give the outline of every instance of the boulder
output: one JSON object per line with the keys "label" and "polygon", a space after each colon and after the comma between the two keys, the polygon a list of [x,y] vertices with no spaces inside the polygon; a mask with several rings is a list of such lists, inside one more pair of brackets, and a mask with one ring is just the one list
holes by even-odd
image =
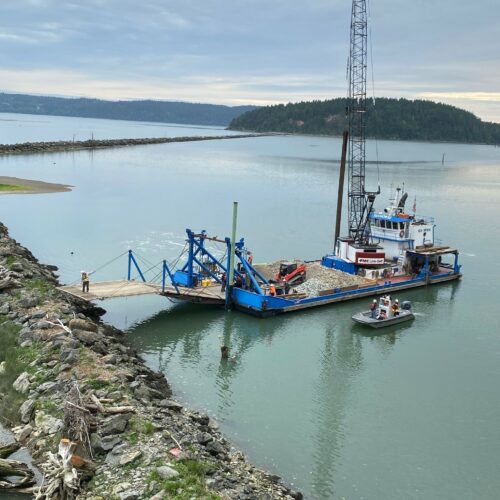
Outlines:
{"label": "boulder", "polygon": [[19,262],[14,262],[10,267],[11,270],[15,272],[23,272],[24,270],[24,266]]}
{"label": "boulder", "polygon": [[28,327],[23,327],[19,333],[18,337],[18,341],[20,345],[24,342],[29,341],[33,341],[34,339],[34,332]]}
{"label": "boulder", "polygon": [[28,372],[24,372],[14,381],[13,386],[13,388],[17,391],[23,394],[27,392],[29,389],[30,384]]}
{"label": "boulder", "polygon": [[162,490],[150,498],[150,500],[163,500],[165,497],[166,492]]}
{"label": "boulder", "polygon": [[[87,345],[91,345],[103,340],[104,337],[100,334],[92,331],[77,329],[72,330],[72,332],[75,337],[82,342]],[[71,321],[76,321],[75,319]]]}
{"label": "boulder", "polygon": [[142,456],[142,451],[138,450],[136,450],[129,453],[125,454],[121,456],[119,462],[121,466],[129,464],[133,462]]}
{"label": "boulder", "polygon": [[140,497],[140,493],[138,491],[132,490],[127,490],[129,491],[125,491],[119,494],[119,499],[122,500],[136,500]]}
{"label": "boulder", "polygon": [[102,447],[104,451],[108,451],[111,450],[122,442],[121,438],[117,436],[106,436],[101,439],[101,441]]}
{"label": "boulder", "polygon": [[118,446],[117,446],[110,451],[108,453],[105,460],[106,464],[114,466],[115,465],[119,465],[122,456],[130,451],[129,444],[124,443]]}
{"label": "boulder", "polygon": [[69,324],[69,328],[73,330],[74,329],[87,331],[94,332],[96,333],[98,330],[98,326],[94,323],[85,319],[81,319],[75,318],[70,320]]}
{"label": "boulder", "polygon": [[47,434],[51,435],[56,433],[63,429],[63,422],[59,419],[45,413],[41,411],[37,411],[35,415],[35,425],[37,430],[41,431],[42,434]]}
{"label": "boulder", "polygon": [[72,365],[78,362],[80,358],[80,353],[78,349],[74,349],[67,346],[68,345],[63,345],[60,350],[59,355],[60,361],[68,364]]}
{"label": "boulder", "polygon": [[45,320],[40,320],[35,324],[35,328],[40,329],[49,329],[53,327],[53,325],[49,322]]}
{"label": "boulder", "polygon": [[7,302],[4,303],[4,304],[0,306],[0,314],[4,314],[4,315],[9,313],[10,309],[10,304]]}
{"label": "boulder", "polygon": [[54,382],[48,381],[38,386],[37,390],[40,394],[45,393],[49,393],[53,392],[59,388],[59,384],[58,382]]}
{"label": "boulder", "polygon": [[35,406],[35,401],[31,399],[27,399],[21,406],[19,410],[21,421],[21,422],[25,423],[29,423],[30,420]]}
{"label": "boulder", "polygon": [[182,409],[184,407],[180,404],[172,400],[165,399],[159,402],[160,407],[161,406],[175,412],[180,412]]}
{"label": "boulder", "polygon": [[211,454],[216,455],[220,453],[225,453],[225,449],[224,448],[219,442],[215,441],[210,441],[206,447],[206,448]]}
{"label": "boulder", "polygon": [[204,445],[214,440],[210,433],[204,432],[197,434],[196,438],[198,442],[199,443],[203,445]]}
{"label": "boulder", "polygon": [[33,430],[32,426],[28,424],[29,425],[27,425],[20,429],[19,433],[16,434],[16,439],[20,442],[24,442],[31,434]]}
{"label": "boulder", "polygon": [[31,295],[29,295],[17,301],[17,305],[20,307],[27,309],[35,307],[40,303],[40,301],[39,297]]}
{"label": "boulder", "polygon": [[179,472],[178,472],[174,469],[168,466],[161,466],[156,468],[156,470],[159,476],[164,480],[175,478],[179,476]]}
{"label": "boulder", "polygon": [[105,364],[110,364],[114,365],[117,364],[118,360],[118,357],[114,354],[110,354],[103,357],[102,360]]}
{"label": "boulder", "polygon": [[105,436],[112,435],[122,433],[125,429],[127,425],[128,421],[131,417],[131,414],[119,414],[112,417],[105,422],[102,426],[100,430],[100,435]]}
{"label": "boulder", "polygon": [[33,319],[40,319],[46,317],[47,313],[47,312],[43,310],[39,310],[30,315],[30,317]]}

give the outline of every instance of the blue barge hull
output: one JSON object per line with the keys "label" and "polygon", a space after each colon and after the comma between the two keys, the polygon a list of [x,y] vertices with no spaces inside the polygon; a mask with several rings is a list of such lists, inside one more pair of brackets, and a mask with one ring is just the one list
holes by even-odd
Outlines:
{"label": "blue barge hull", "polygon": [[345,291],[339,291],[334,293],[311,297],[295,298],[286,298],[279,296],[264,296],[257,293],[239,288],[233,288],[232,293],[233,306],[242,311],[262,317],[266,317],[296,311],[362,298],[369,296],[380,295],[387,293],[441,283],[462,278],[462,273],[452,272],[450,273],[440,273],[423,277],[411,278],[360,287]]}

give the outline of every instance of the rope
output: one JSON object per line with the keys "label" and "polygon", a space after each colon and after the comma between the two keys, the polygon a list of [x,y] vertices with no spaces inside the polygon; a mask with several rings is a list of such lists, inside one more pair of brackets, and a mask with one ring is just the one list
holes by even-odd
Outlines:
{"label": "rope", "polygon": [[89,273],[90,274],[94,274],[100,271],[109,265],[114,262],[128,253],[128,250],[113,259],[104,264],[95,270]]}

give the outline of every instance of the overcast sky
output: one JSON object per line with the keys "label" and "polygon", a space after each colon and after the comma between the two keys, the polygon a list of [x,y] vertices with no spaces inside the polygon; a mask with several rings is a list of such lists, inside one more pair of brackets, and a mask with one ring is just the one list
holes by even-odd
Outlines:
{"label": "overcast sky", "polygon": [[[351,0],[0,0],[0,91],[121,99],[147,98],[230,104],[269,104],[345,96]],[[369,0],[375,96],[423,98],[449,103],[469,110],[486,120],[500,122],[500,0]]]}

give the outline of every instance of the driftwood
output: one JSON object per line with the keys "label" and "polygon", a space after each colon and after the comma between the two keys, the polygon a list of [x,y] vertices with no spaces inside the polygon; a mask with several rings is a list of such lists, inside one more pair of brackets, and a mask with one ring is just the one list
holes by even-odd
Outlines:
{"label": "driftwood", "polygon": [[42,465],[45,472],[44,485],[39,488],[35,497],[38,500],[58,500],[63,499],[68,500],[72,500],[76,498],[80,485],[80,480],[76,469],[72,466],[71,461],[76,444],[66,439],[61,439],[57,454],[48,452],[47,456],[48,460]]}
{"label": "driftwood", "polygon": [[0,479],[0,489],[11,489],[30,486],[35,484],[34,475],[33,471],[25,464],[19,461],[4,459],[0,459],[0,478],[13,477],[18,477],[22,478],[16,481],[4,479]]}
{"label": "driftwood", "polygon": [[[126,406],[106,407],[102,404],[103,400],[100,400],[92,393],[91,398],[97,408],[101,413],[108,414],[112,414],[131,413],[135,412],[135,408],[132,406]],[[107,401],[109,400],[104,400]]]}
{"label": "driftwood", "polygon": [[90,434],[89,430],[94,427],[94,419],[90,413],[85,407],[85,402],[80,390],[77,382],[75,381],[67,396],[64,409],[64,422],[67,435],[70,440],[77,443],[81,443],[86,454],[92,458],[92,450],[90,442]]}
{"label": "driftwood", "polygon": [[16,451],[20,448],[20,444],[15,442],[10,444],[4,445],[0,445],[0,458],[6,458]]}

